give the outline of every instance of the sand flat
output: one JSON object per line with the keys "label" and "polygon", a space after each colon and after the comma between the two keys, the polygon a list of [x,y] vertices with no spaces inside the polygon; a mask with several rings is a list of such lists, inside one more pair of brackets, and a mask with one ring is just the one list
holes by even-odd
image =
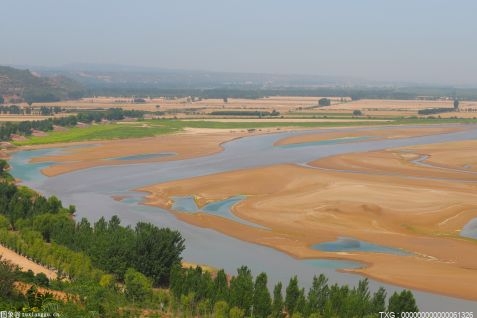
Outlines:
{"label": "sand flat", "polygon": [[[293,256],[303,258],[324,257],[360,261],[370,265],[355,272],[398,285],[465,298],[477,299],[473,292],[477,279],[477,260],[474,256],[477,245],[475,241],[459,237],[459,230],[471,219],[477,217],[476,183],[429,179],[431,173],[423,171],[422,178],[411,178],[404,176],[361,173],[350,173],[309,168],[289,164],[242,170],[170,182],[146,187],[140,190],[149,192],[147,203],[171,209],[171,197],[191,195],[206,202],[222,200],[235,195],[247,195],[246,199],[233,207],[235,215],[248,221],[265,226],[271,230],[257,229],[222,218],[201,213],[193,214],[174,212],[181,220],[203,227],[208,227],[243,240],[276,248]],[[352,252],[343,254],[318,251],[310,248],[313,244],[334,240],[341,236],[348,236],[373,243],[406,250],[415,254],[408,256]],[[468,181],[477,181],[477,175],[466,176]],[[376,161],[390,160],[387,154]],[[428,282],[430,276],[443,278]],[[416,172],[411,169],[405,172],[411,176]],[[392,159],[388,167],[397,166]],[[360,154],[364,159],[368,154]]]}
{"label": "sand flat", "polygon": [[288,137],[280,140],[275,144],[278,146],[311,142],[317,142],[327,140],[338,139],[342,138],[367,137],[374,139],[391,139],[406,138],[452,132],[462,130],[462,127],[425,127],[413,128],[409,127],[407,128],[400,128],[390,129],[386,128],[366,129],[359,130],[353,129],[349,129],[349,131],[327,132],[320,132]]}

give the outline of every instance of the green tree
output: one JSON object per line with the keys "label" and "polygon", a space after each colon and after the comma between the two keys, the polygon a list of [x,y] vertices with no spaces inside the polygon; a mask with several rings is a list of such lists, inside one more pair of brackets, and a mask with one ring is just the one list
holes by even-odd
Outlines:
{"label": "green tree", "polygon": [[181,254],[185,247],[184,240],[179,232],[166,228],[160,229],[149,223],[144,223],[140,222],[136,226],[135,230],[136,234],[136,239],[133,258],[135,259],[135,267],[144,274],[152,278],[155,286],[164,285],[169,285],[169,275],[171,270],[174,265],[180,264],[181,260]]}
{"label": "green tree", "polygon": [[295,274],[290,280],[288,285],[286,289],[285,302],[285,307],[289,315],[292,316],[297,304],[298,299],[300,295],[300,289],[299,289],[297,276]]}
{"label": "green tree", "polygon": [[276,318],[280,318],[283,317],[283,312],[284,302],[282,292],[282,284],[283,283],[279,282],[275,285],[273,292],[272,314],[272,317]]}
{"label": "green tree", "polygon": [[267,277],[266,273],[260,273],[256,278],[255,282],[253,300],[254,315],[256,315],[259,317],[268,317],[271,313],[271,297],[269,291],[267,287]]}
{"label": "green tree", "polygon": [[11,298],[14,293],[14,288],[15,276],[14,272],[17,268],[12,263],[6,260],[3,260],[0,254],[0,299],[6,299]]}
{"label": "green tree", "polygon": [[309,291],[308,298],[306,314],[319,313],[323,313],[323,309],[326,301],[328,298],[328,279],[322,274],[320,274],[319,277],[314,276],[313,279],[312,286]]}
{"label": "green tree", "polygon": [[331,100],[327,98],[320,98],[318,102],[319,106],[330,106],[331,104]]}
{"label": "green tree", "polygon": [[353,110],[353,116],[362,116],[362,111],[360,110]]}
{"label": "green tree", "polygon": [[253,278],[250,269],[246,266],[242,266],[236,271],[238,272],[237,276],[233,277],[230,284],[230,304],[233,308],[235,306],[245,310],[248,316],[253,302]]}
{"label": "green tree", "polygon": [[453,106],[456,111],[459,107],[459,100],[458,99],[454,99]]}
{"label": "green tree", "polygon": [[125,288],[127,297],[133,301],[142,301],[151,297],[152,293],[152,284],[148,278],[139,272],[132,268],[130,268],[126,271],[125,278]]}
{"label": "green tree", "polygon": [[390,297],[388,307],[388,312],[394,312],[398,318],[402,312],[419,312],[416,302],[413,295],[411,291],[407,290],[404,290],[400,293],[394,292],[392,296]]}
{"label": "green tree", "polygon": [[218,271],[214,280],[214,301],[221,301],[219,300],[228,301],[229,299],[229,290],[226,273],[223,269],[222,269]]}
{"label": "green tree", "polygon": [[236,306],[232,308],[231,308],[229,312],[229,318],[241,318],[245,317],[245,310],[237,307]]}
{"label": "green tree", "polygon": [[228,317],[229,307],[228,303],[225,301],[219,301],[215,303],[213,313],[214,311],[214,318],[226,318]]}
{"label": "green tree", "polygon": [[386,292],[384,288],[380,287],[374,294],[371,300],[371,309],[370,311],[374,313],[384,312],[386,309]]}

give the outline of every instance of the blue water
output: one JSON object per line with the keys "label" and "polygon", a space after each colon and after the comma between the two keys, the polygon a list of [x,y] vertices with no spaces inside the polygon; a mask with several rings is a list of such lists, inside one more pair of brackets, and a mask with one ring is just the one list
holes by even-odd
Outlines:
{"label": "blue water", "polygon": [[474,218],[466,224],[462,230],[461,229],[460,235],[464,237],[475,239],[477,239],[477,218]]}
{"label": "blue water", "polygon": [[27,151],[15,152],[12,156],[11,160],[9,160],[9,164],[11,169],[10,172],[14,177],[23,181],[42,181],[47,178],[41,173],[41,170],[53,164],[53,162],[30,163],[31,158],[39,157],[56,154],[61,151],[54,149],[41,149],[39,150],[31,150]]}
{"label": "blue water", "polygon": [[147,154],[142,154],[134,155],[119,157],[108,158],[108,160],[118,160],[125,161],[138,160],[142,160],[156,158],[172,156],[177,155],[176,153],[172,152],[161,152],[163,153]]}
{"label": "blue water", "polygon": [[329,145],[347,143],[363,140],[366,140],[370,138],[369,136],[361,136],[359,137],[349,137],[333,139],[318,141],[309,142],[297,143],[288,144],[286,145],[281,145],[277,147],[284,148],[288,148],[307,147],[312,146]]}
{"label": "blue water", "polygon": [[326,269],[351,269],[362,268],[365,266],[364,265],[358,262],[341,260],[319,259],[310,259],[302,261],[304,262],[304,263],[321,269],[325,268]]}
{"label": "blue water", "polygon": [[133,196],[129,197],[126,197],[121,200],[121,202],[128,204],[130,204],[134,205],[139,203],[143,200],[142,199],[138,197],[134,197]]}
{"label": "blue water", "polygon": [[183,196],[185,197],[174,196],[173,198],[172,196],[173,202],[172,209],[176,211],[187,212],[194,213],[199,212],[199,209],[193,197],[191,196]]}
{"label": "blue water", "polygon": [[387,247],[379,245],[369,243],[351,238],[342,237],[337,240],[333,242],[326,242],[317,244],[312,246],[312,248],[317,250],[329,252],[344,252],[348,251],[365,252],[384,253],[388,254],[403,255],[410,255],[410,253],[400,249]]}
{"label": "blue water", "polygon": [[217,216],[221,217],[246,225],[259,228],[266,229],[266,228],[262,226],[248,221],[240,218],[233,214],[231,210],[232,206],[246,198],[243,196],[234,196],[227,199],[210,203],[206,205],[201,209],[199,209],[193,197],[189,196],[179,197],[172,197],[174,202],[171,209],[178,211],[193,213],[203,212],[208,214]]}

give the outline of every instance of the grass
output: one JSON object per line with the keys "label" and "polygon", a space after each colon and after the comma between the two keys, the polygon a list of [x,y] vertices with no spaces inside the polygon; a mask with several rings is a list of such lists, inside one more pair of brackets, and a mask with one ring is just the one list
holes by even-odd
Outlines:
{"label": "grass", "polygon": [[126,125],[116,124],[112,124],[105,124],[93,125],[81,128],[77,127],[71,128],[65,131],[56,131],[50,132],[45,136],[32,136],[26,140],[13,142],[14,144],[19,146],[26,145],[36,145],[56,143],[63,143],[81,141],[100,140],[133,138],[148,137],[163,134],[171,133],[177,130],[176,128],[165,125],[152,124],[144,125],[141,122],[136,125]]}
{"label": "grass", "polygon": [[81,128],[77,127],[69,129],[65,131],[54,131],[45,136],[34,136],[30,137],[26,140],[13,142],[17,146],[27,145],[40,145],[44,144],[99,140],[119,139],[148,137],[176,132],[188,128],[238,129],[254,129],[269,128],[292,127],[312,128],[327,127],[348,127],[377,125],[381,126],[386,125],[408,125],[464,123],[477,123],[477,119],[447,118],[443,119],[433,118],[422,119],[416,118],[385,118],[390,121],[377,121],[331,122],[287,122],[285,118],[282,122],[269,122],[265,121],[253,122],[217,122],[211,121],[163,120],[156,120],[140,121],[129,125],[112,123],[108,124],[99,124]]}

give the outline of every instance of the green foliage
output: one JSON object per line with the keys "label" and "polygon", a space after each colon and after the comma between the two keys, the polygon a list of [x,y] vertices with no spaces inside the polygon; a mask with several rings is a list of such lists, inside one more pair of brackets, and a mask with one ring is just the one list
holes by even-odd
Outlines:
{"label": "green foliage", "polygon": [[459,100],[458,99],[454,99],[453,106],[456,111],[459,107]]}
{"label": "green foliage", "polygon": [[400,316],[404,312],[420,312],[417,306],[413,295],[411,291],[407,290],[404,290],[400,293],[394,292],[392,296],[389,298],[388,311],[393,312],[397,315],[395,316]]}
{"label": "green foliage", "polygon": [[297,306],[298,299],[300,295],[300,290],[298,286],[298,281],[297,276],[293,276],[290,280],[288,285],[286,289],[285,303],[285,307],[290,316],[292,316]]}
{"label": "green foliage", "polygon": [[169,275],[172,267],[181,263],[181,254],[185,247],[184,240],[178,231],[173,231],[167,228],[160,229],[149,223],[141,223],[137,224],[135,230],[136,240],[133,252],[135,266],[139,271],[152,278],[155,286],[164,285],[169,285]]}
{"label": "green foliage", "polygon": [[353,116],[362,116],[363,115],[361,111],[362,110],[353,110]]}
{"label": "green foliage", "polygon": [[145,276],[134,269],[129,267],[125,274],[125,283],[126,293],[127,297],[133,301],[144,301],[152,296],[152,284],[150,280]]}
{"label": "green foliage", "polygon": [[272,314],[272,317],[276,318],[283,317],[283,313],[284,303],[282,292],[282,284],[283,283],[279,282],[275,285],[273,292]]}
{"label": "green foliage", "polygon": [[240,111],[228,110],[226,111],[214,111],[210,113],[210,115],[217,116],[242,116],[247,117],[245,116],[252,117],[269,117],[278,116],[281,114],[275,110],[271,112],[267,111]]}
{"label": "green foliage", "polygon": [[0,299],[5,298],[9,298],[15,293],[14,288],[15,276],[14,271],[15,273],[16,267],[12,263],[6,260],[3,260],[0,254]]}
{"label": "green foliage", "polygon": [[227,277],[225,271],[222,269],[218,271],[214,280],[214,301],[221,301],[219,300],[228,301],[229,299],[229,290],[227,281]]}
{"label": "green foliage", "polygon": [[225,301],[219,301],[215,303],[213,313],[214,311],[214,317],[217,318],[226,318],[228,317],[229,307],[228,303]]}
{"label": "green foliage", "polygon": [[418,110],[418,114],[421,115],[429,115],[443,113],[452,112],[456,109],[454,108],[428,108],[424,109]]}
{"label": "green foliage", "polygon": [[242,309],[235,306],[236,307],[232,307],[229,312],[229,318],[241,318],[245,317],[245,310]]}
{"label": "green foliage", "polygon": [[331,104],[331,100],[327,98],[320,98],[318,102],[319,106],[330,106]]}
{"label": "green foliage", "polygon": [[236,306],[245,310],[247,315],[249,315],[251,307],[253,303],[253,295],[254,289],[253,278],[250,269],[245,266],[241,266],[237,271],[238,274],[231,279],[230,286],[230,295],[229,302],[232,307]]}
{"label": "green foliage", "polygon": [[256,278],[254,288],[253,298],[253,302],[254,314],[260,317],[268,317],[271,313],[271,301],[272,303],[271,297],[269,291],[267,287],[267,277],[266,273],[260,273]]}

